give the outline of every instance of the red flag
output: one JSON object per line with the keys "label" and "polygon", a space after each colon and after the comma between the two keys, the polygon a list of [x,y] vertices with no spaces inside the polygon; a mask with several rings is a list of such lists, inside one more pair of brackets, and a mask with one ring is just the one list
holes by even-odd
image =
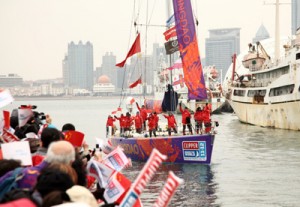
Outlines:
{"label": "red flag", "polygon": [[140,78],[129,86],[129,88],[133,88],[137,86],[137,85],[142,83],[141,76]]}
{"label": "red flag", "polygon": [[127,59],[128,58],[137,53],[141,52],[140,39],[140,33],[139,33],[136,39],[128,53],[125,59],[126,60],[124,60],[121,62],[117,64],[116,65],[116,66],[121,67],[123,67],[124,66]]}
{"label": "red flag", "polygon": [[9,129],[10,127],[10,112],[8,111],[3,110],[4,124],[4,128]]}
{"label": "red flag", "polygon": [[111,115],[112,114],[116,114],[117,112],[121,112],[122,110],[121,106],[120,108],[119,106],[116,111],[112,111]]}
{"label": "red flag", "polygon": [[172,37],[176,36],[177,35],[175,26],[173,26],[173,27],[167,30],[163,33],[165,37],[166,42],[167,41]]}
{"label": "red flag", "polygon": [[84,139],[84,134],[78,131],[70,130],[71,131],[67,131],[63,133],[65,137],[65,140],[69,142],[74,146],[77,147],[81,147]]}

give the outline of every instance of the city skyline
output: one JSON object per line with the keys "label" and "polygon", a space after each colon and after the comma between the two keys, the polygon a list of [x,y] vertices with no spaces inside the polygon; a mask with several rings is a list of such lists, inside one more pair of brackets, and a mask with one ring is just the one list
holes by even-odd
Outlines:
{"label": "city skyline", "polygon": [[[94,69],[101,66],[102,57],[109,51],[116,55],[117,63],[124,58],[133,39],[134,41],[131,21],[134,1],[115,0],[109,1],[86,0],[72,1],[46,0],[42,2],[37,0],[29,0],[25,1],[15,0],[8,1],[0,0],[0,24],[1,28],[0,37],[0,54],[1,58],[0,65],[0,75],[6,75],[10,73],[15,73],[27,80],[33,80],[62,77],[62,62],[67,52],[68,43],[73,42],[77,44],[81,40],[84,44],[88,41],[92,43],[94,48]],[[229,0],[220,1],[214,0],[202,2],[192,0],[195,15],[199,22],[197,30],[201,58],[205,57],[205,40],[208,36],[208,30],[237,27],[241,28],[241,52],[247,49],[247,44],[251,42],[261,24],[264,24],[272,38],[274,35],[275,7],[271,5],[265,5],[262,0],[243,1]],[[290,5],[282,5],[280,9],[281,17],[281,36],[287,36],[291,34],[291,18]],[[153,30],[149,26],[148,43],[147,55],[151,54],[152,43],[158,42],[161,46],[165,42],[162,34],[165,29],[161,27]],[[148,14],[154,24],[164,24],[167,18],[166,9],[161,8],[157,16]],[[160,8],[159,5],[152,5],[154,1],[149,1],[149,10]],[[145,37],[142,36],[142,51],[145,46]],[[140,13],[147,13],[142,5],[136,5],[143,9]]]}

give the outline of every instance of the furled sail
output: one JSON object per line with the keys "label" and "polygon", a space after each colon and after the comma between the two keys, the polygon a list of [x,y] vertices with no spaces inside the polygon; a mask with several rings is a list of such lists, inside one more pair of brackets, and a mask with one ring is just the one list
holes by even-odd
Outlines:
{"label": "furled sail", "polygon": [[207,99],[207,95],[206,91],[205,84],[201,62],[199,53],[194,21],[193,16],[190,0],[173,0],[174,13],[175,15],[176,30],[179,47],[180,54],[182,61],[184,76],[185,83],[188,88],[189,93],[188,95],[190,100],[200,100]]}
{"label": "furled sail", "polygon": [[178,103],[178,96],[177,92],[174,91],[172,85],[168,84],[167,86],[168,90],[165,92],[163,101],[161,107],[162,105],[162,111],[166,112],[169,111],[175,111],[177,107]]}

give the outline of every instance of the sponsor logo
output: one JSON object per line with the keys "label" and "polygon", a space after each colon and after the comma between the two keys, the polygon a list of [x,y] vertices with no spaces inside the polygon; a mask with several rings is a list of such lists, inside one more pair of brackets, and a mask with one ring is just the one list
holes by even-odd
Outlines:
{"label": "sponsor logo", "polygon": [[185,160],[196,161],[205,161],[207,160],[206,143],[205,141],[183,141],[182,144],[183,159]]}

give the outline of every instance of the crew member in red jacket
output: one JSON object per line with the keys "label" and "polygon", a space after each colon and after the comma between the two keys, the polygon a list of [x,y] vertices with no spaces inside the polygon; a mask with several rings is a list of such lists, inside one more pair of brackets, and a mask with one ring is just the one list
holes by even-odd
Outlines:
{"label": "crew member in red jacket", "polygon": [[168,123],[168,133],[170,137],[171,135],[171,134],[172,128],[174,132],[177,133],[176,126],[177,128],[177,123],[175,118],[173,114],[170,112],[169,111],[169,115],[162,115],[167,119]]}
{"label": "crew member in red jacket", "polygon": [[203,120],[205,128],[205,133],[209,133],[211,130],[211,119],[210,115],[211,111],[209,106],[207,102],[205,106],[203,109]]}
{"label": "crew member in red jacket", "polygon": [[114,135],[114,124],[113,124],[116,119],[114,119],[110,114],[107,119],[106,126],[106,136],[108,136],[109,131],[109,127],[111,127],[111,135]]}
{"label": "crew member in red jacket", "polygon": [[128,112],[127,111],[125,118],[126,118],[125,121],[125,131],[131,131],[131,127],[133,124],[133,118],[132,118],[130,113]]}
{"label": "crew member in red jacket", "polygon": [[203,117],[203,112],[201,108],[202,107],[197,107],[195,114],[194,112],[194,117],[195,123],[196,133],[199,134],[199,132],[202,133]]}
{"label": "crew member in red jacket", "polygon": [[120,117],[114,116],[115,119],[119,120],[120,128],[120,134],[123,134],[125,131],[126,121],[126,117],[122,114],[121,113]]}
{"label": "crew member in red jacket", "polygon": [[156,112],[153,112],[153,114],[155,121],[155,125],[156,123],[155,128],[157,132],[158,128],[159,117]]}
{"label": "crew member in red jacket", "polygon": [[136,116],[134,116],[134,118],[135,128],[137,133],[141,133],[142,131],[143,118],[142,117],[139,112],[136,112]]}
{"label": "crew member in red jacket", "polygon": [[180,108],[180,112],[182,113],[182,117],[183,131],[183,135],[185,135],[185,132],[186,126],[188,127],[190,134],[193,134],[191,124],[191,115],[187,107],[186,106],[184,110],[183,110],[181,105],[182,105],[181,103],[179,104]]}
{"label": "crew member in red jacket", "polygon": [[148,119],[147,117],[148,122],[149,134],[151,138],[152,136],[152,132],[153,134],[156,138],[156,124],[157,126],[156,122],[156,118],[152,115],[154,114],[150,113]]}
{"label": "crew member in red jacket", "polygon": [[138,103],[136,102],[137,107],[143,119],[143,128],[144,126],[143,130],[146,130],[146,122],[148,114],[147,115],[147,110],[143,104],[141,108],[140,108]]}

